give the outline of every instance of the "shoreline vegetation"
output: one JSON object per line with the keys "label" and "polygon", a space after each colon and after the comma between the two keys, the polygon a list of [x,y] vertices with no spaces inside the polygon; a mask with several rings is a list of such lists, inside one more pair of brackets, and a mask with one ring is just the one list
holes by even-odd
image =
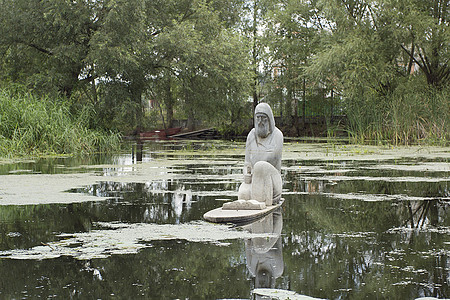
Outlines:
{"label": "shoreline vegetation", "polygon": [[[119,151],[123,136],[117,131],[89,128],[96,113],[87,106],[75,113],[71,112],[70,101],[63,97],[37,96],[20,86],[14,85],[0,88],[0,158],[11,158],[37,156],[51,156],[78,155]],[[369,126],[360,119],[360,128],[355,127],[353,132],[350,125],[347,129],[349,135],[347,140],[350,144],[373,145],[410,146],[414,145],[429,146],[448,146],[449,136],[447,114],[438,112],[440,107],[448,106],[448,93],[442,92],[426,98],[424,94],[416,94],[415,102],[405,101],[402,109],[394,109],[390,111],[391,122],[396,123],[392,126],[388,126],[382,121],[372,123],[377,125]],[[302,137],[301,140],[320,140],[324,142],[339,143],[344,141],[328,134],[328,137]],[[415,110],[414,106],[418,107],[424,103],[423,99],[429,99],[425,106],[431,108],[435,104],[434,109],[424,110]],[[290,137],[294,141],[301,137]],[[406,105],[409,109],[409,114],[405,109]]]}
{"label": "shoreline vegetation", "polygon": [[62,98],[53,99],[48,96],[39,97],[23,90],[10,88],[0,88],[0,157],[7,158],[25,156],[72,155],[114,151],[120,148],[121,137],[120,133],[89,128],[89,120],[91,113],[85,109],[75,114],[70,112],[70,103]]}
{"label": "shoreline vegetation", "polygon": [[[72,109],[70,100],[63,97],[37,96],[18,84],[0,88],[0,158],[10,158],[40,156],[51,156],[78,155],[119,151],[122,140],[122,134],[116,131],[94,128],[89,125],[95,123],[96,111],[90,106],[85,106],[78,110]],[[445,90],[438,93],[416,93],[414,96],[407,92],[400,98],[401,105],[394,105],[392,99],[386,99],[386,105],[393,106],[389,109],[372,110],[372,116],[361,114],[354,116],[349,115],[350,124],[345,129],[349,135],[347,140],[350,144],[373,145],[408,146],[416,145],[427,146],[442,146],[447,147],[449,139],[448,120],[449,116],[440,108],[449,106],[449,94]],[[328,137],[289,137],[294,141],[298,139],[305,140],[312,139],[333,144],[344,142],[328,132]],[[424,107],[429,109],[419,109]]]}

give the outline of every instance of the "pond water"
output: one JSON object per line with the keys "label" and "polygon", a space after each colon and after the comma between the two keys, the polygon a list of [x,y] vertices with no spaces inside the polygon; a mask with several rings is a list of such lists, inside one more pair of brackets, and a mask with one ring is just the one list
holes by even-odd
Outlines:
{"label": "pond water", "polygon": [[293,142],[284,144],[282,175],[284,204],[281,209],[254,223],[239,227],[211,224],[201,220],[204,213],[236,198],[238,187],[243,178],[244,143],[216,141],[205,142],[168,141],[139,144],[127,143],[123,152],[115,155],[77,158],[51,158],[0,163],[0,299],[54,298],[133,299],[288,299],[304,299],[301,295],[317,298],[336,299],[414,299],[422,297],[450,298],[450,193],[449,189],[450,153],[448,148],[395,148],[326,144],[300,144]]}

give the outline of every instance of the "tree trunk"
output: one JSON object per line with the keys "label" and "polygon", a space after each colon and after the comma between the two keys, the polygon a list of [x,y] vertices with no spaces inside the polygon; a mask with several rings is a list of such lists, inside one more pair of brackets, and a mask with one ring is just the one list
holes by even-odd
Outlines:
{"label": "tree trunk", "polygon": [[412,74],[413,72],[414,62],[413,58],[415,54],[415,45],[413,40],[411,48],[411,57],[410,57],[407,69],[408,74],[407,74],[408,76]]}
{"label": "tree trunk", "polygon": [[294,120],[293,125],[295,128],[296,135],[299,136],[300,132],[299,131],[299,102],[297,98],[297,93],[295,85],[294,86],[293,92],[294,94],[294,114],[293,116]]}
{"label": "tree trunk", "polygon": [[143,110],[144,108],[142,104],[142,95],[143,91],[142,84],[137,83],[133,84],[133,82],[130,86],[131,97],[136,104],[135,114],[136,122],[136,129],[138,133],[142,130],[143,118],[144,112]]}
{"label": "tree trunk", "polygon": [[194,131],[195,129],[195,116],[194,111],[190,102],[190,97],[189,92],[186,88],[185,91],[185,100],[187,111],[187,129],[190,131]]}
{"label": "tree trunk", "polygon": [[166,90],[165,104],[166,110],[166,119],[168,128],[172,128],[173,126],[173,117],[174,111],[173,113],[174,105],[174,97],[172,89],[172,81],[169,73],[169,75],[168,76]]}
{"label": "tree trunk", "polygon": [[279,94],[280,112],[280,117],[282,124],[283,122],[284,109],[283,104],[283,92],[281,88],[278,88],[279,93],[277,94]]}
{"label": "tree trunk", "polygon": [[287,96],[285,102],[285,120],[284,124],[291,126],[293,125],[292,122],[292,97],[293,99],[292,93],[292,89],[289,85],[288,87]]}
{"label": "tree trunk", "polygon": [[257,106],[259,101],[258,99],[257,90],[257,86],[256,84],[257,80],[255,80],[255,83],[253,89],[253,113],[255,110],[256,106]]}
{"label": "tree trunk", "polygon": [[194,131],[195,129],[195,116],[193,110],[189,109],[188,111],[187,126],[188,130],[190,131]]}
{"label": "tree trunk", "polygon": [[252,56],[253,62],[252,60],[253,66],[254,77],[253,88],[253,114],[255,110],[255,109],[258,104],[259,101],[257,92],[258,82],[258,65],[257,58],[258,60],[257,53],[257,43],[256,39],[257,31],[257,8],[258,2],[259,1],[255,0],[253,10],[253,29],[252,27],[253,35]]}
{"label": "tree trunk", "polygon": [[306,130],[306,78],[303,78],[303,103],[302,107],[303,125],[303,130]]}
{"label": "tree trunk", "polygon": [[330,118],[330,122],[333,118],[334,102],[334,90],[332,87],[331,92],[331,103]]}

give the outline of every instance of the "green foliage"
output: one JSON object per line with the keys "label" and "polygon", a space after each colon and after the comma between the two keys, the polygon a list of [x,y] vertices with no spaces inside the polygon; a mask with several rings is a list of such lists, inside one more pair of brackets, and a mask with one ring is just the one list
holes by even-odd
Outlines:
{"label": "green foliage", "polygon": [[[268,28],[265,33],[264,42],[268,47],[270,53],[267,57],[266,63],[270,66],[269,70],[272,74],[273,80],[267,81],[269,90],[267,100],[273,103],[275,107],[279,105],[280,114],[290,119],[291,116],[298,116],[300,111],[299,102],[305,101],[303,94],[310,93],[314,89],[317,84],[309,81],[309,79],[307,84],[303,82],[306,78],[304,70],[306,66],[310,65],[312,56],[317,52],[318,46],[320,26],[320,21],[315,12],[315,1],[310,2],[288,1],[282,2],[274,1],[275,3],[268,9],[266,17],[268,24]],[[314,107],[310,106],[310,110],[320,106],[312,97],[308,97],[311,103],[315,103]],[[301,114],[306,114],[305,110]],[[306,91],[308,85],[308,91]]]}
{"label": "green foliage", "polygon": [[368,1],[339,1],[323,2],[323,12],[330,21],[330,34],[325,35],[321,43],[323,48],[314,59],[313,64],[306,69],[309,76],[316,79],[334,82],[345,99],[346,109],[350,124],[349,130],[356,142],[382,142],[408,144],[421,142],[446,144],[448,140],[448,118],[444,112],[449,110],[448,90],[450,70],[448,66],[448,20],[441,14],[446,8],[442,1],[397,1],[383,0],[369,5]]}
{"label": "green foliage", "polygon": [[0,90],[0,156],[14,156],[30,154],[69,154],[110,151],[118,147],[120,140],[120,135],[113,133],[109,133],[88,129],[89,113],[83,110],[76,116],[70,115],[68,102],[62,99],[50,99],[46,97],[37,97],[24,91],[14,92],[4,88]]}
{"label": "green foliage", "polygon": [[418,84],[416,80],[412,80],[398,87],[391,96],[387,115],[388,122],[385,127],[390,135],[388,138],[396,143],[403,143],[407,144],[416,143],[421,143],[445,145],[450,141],[450,118],[448,112],[450,109],[450,90],[448,87],[441,90]]}
{"label": "green foliage", "polygon": [[153,98],[166,104],[166,109],[172,109],[174,96],[178,98],[178,106],[182,111],[181,116],[188,118],[188,122],[192,125],[194,119],[201,120],[211,124],[220,124],[231,119],[231,123],[237,120],[248,93],[249,81],[245,41],[234,31],[224,26],[223,17],[220,11],[214,10],[215,1],[193,1],[188,12],[181,19],[178,14],[171,14],[167,16],[171,21],[163,31],[155,37],[155,43],[159,52],[163,53],[166,58],[162,62],[164,68],[156,74],[157,79],[152,82],[149,88]]}
{"label": "green foliage", "polygon": [[[439,114],[448,107],[448,87],[450,82],[449,49],[448,2],[438,0],[344,0],[340,1],[252,0],[184,0],[76,1],[0,0],[0,82],[23,84],[37,95],[68,96],[72,112],[90,110],[89,127],[127,132],[156,126],[155,116],[165,115],[165,123],[170,127],[174,118],[186,118],[192,130],[196,121],[228,131],[246,115],[248,99],[252,96],[254,105],[263,98],[272,104],[275,112],[290,120],[292,115],[320,115],[331,116],[339,105],[339,114],[346,113],[349,117],[350,131],[357,141],[377,140],[401,143],[447,140],[448,120]],[[155,105],[156,112],[146,110],[150,99]],[[437,117],[426,112],[430,106],[436,107]]]}
{"label": "green foliage", "polygon": [[[57,91],[66,95],[70,96],[78,84],[84,66],[83,62],[89,49],[90,36],[96,27],[96,20],[93,16],[95,11],[100,12],[103,1],[92,2],[88,1],[37,1],[19,0],[17,1],[2,1],[2,10],[0,14],[1,25],[0,30],[0,51],[3,55],[0,78],[22,83],[35,90],[47,95],[49,91]],[[101,17],[98,13],[96,17]]]}

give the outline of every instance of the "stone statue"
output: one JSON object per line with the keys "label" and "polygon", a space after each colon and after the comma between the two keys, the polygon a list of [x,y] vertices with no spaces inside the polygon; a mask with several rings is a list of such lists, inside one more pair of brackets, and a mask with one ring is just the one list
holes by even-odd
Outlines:
{"label": "stone statue", "polygon": [[255,107],[254,127],[247,136],[244,169],[244,181],[241,185],[238,192],[238,201],[231,202],[224,205],[223,209],[261,209],[276,204],[280,201],[282,188],[281,169],[281,161],[283,141],[283,134],[275,125],[275,120],[271,109],[269,105],[265,103],[260,103]]}

